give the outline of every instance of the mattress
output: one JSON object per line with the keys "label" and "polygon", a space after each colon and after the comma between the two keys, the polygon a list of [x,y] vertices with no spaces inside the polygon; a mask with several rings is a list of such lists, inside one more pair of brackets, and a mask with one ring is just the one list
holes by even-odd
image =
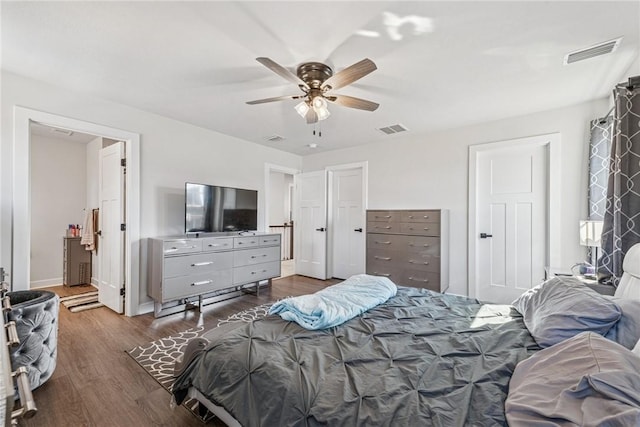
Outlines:
{"label": "mattress", "polygon": [[517,312],[511,306],[484,304],[474,299],[399,286],[397,295],[386,302],[336,327],[312,332],[274,315],[255,321],[212,330],[204,336],[211,342],[177,378],[172,391],[179,404],[191,387],[200,396],[223,409],[243,426],[325,425],[338,426],[374,425],[379,426],[394,425],[473,426],[506,425],[504,407],[509,381],[517,363],[540,350]]}

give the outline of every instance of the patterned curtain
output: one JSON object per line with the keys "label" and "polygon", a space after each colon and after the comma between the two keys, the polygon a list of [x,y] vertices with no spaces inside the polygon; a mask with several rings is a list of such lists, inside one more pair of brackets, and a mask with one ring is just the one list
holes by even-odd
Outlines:
{"label": "patterned curtain", "polygon": [[599,266],[598,271],[602,276],[608,276],[608,281],[617,286],[622,273],[622,265],[625,254],[631,246],[640,242],[640,88],[636,85],[619,85],[614,89],[615,108],[614,132],[611,149],[606,205],[602,238],[603,255],[598,262]]}
{"label": "patterned curtain", "polygon": [[[589,212],[588,219],[603,221],[606,208],[607,189],[609,173],[609,160],[613,129],[613,117],[609,115],[604,118],[592,120],[590,124],[589,165],[589,187],[588,200]],[[588,247],[588,258],[593,265],[595,263],[592,251],[592,247]]]}

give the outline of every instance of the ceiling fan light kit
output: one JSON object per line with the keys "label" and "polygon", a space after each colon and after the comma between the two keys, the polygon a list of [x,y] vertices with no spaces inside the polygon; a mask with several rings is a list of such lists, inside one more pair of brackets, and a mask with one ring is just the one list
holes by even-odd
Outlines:
{"label": "ceiling fan light kit", "polygon": [[260,57],[255,59],[277,74],[289,81],[295,83],[304,94],[298,95],[282,96],[246,102],[251,105],[291,99],[303,99],[303,101],[297,104],[294,108],[301,117],[305,118],[309,125],[326,119],[331,115],[328,106],[328,102],[347,107],[370,111],[374,111],[378,108],[379,104],[359,98],[334,94],[328,94],[329,91],[343,87],[356,81],[377,69],[376,65],[369,59],[365,59],[346,68],[335,74],[328,65],[317,62],[309,62],[299,65],[295,74],[268,58]]}

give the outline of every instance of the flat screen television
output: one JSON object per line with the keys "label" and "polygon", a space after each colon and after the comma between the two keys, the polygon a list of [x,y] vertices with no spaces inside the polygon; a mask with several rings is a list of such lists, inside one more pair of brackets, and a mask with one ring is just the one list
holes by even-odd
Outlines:
{"label": "flat screen television", "polygon": [[185,229],[186,233],[228,232],[253,230],[257,230],[257,190],[251,190],[192,183],[185,183]]}

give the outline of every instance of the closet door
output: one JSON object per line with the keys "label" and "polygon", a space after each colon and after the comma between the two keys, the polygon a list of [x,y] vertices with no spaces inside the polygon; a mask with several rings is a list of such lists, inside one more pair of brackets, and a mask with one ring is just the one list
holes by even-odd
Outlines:
{"label": "closet door", "polygon": [[365,273],[365,220],[363,167],[356,167],[349,169],[330,171],[330,204],[331,208],[330,229],[332,256],[332,277],[346,279],[353,275]]}
{"label": "closet door", "polygon": [[323,280],[327,278],[327,187],[326,172],[323,170],[314,172],[302,173],[294,176],[295,198],[295,228],[294,245],[295,273]]}
{"label": "closet door", "polygon": [[118,313],[124,313],[124,294],[120,292],[124,287],[124,244],[125,232],[121,227],[124,222],[124,200],[125,184],[124,167],[121,161],[124,157],[124,142],[119,142],[100,150],[99,177],[99,202],[100,206],[99,223],[99,241],[97,254],[99,266],[98,278],[99,286],[99,302]]}

